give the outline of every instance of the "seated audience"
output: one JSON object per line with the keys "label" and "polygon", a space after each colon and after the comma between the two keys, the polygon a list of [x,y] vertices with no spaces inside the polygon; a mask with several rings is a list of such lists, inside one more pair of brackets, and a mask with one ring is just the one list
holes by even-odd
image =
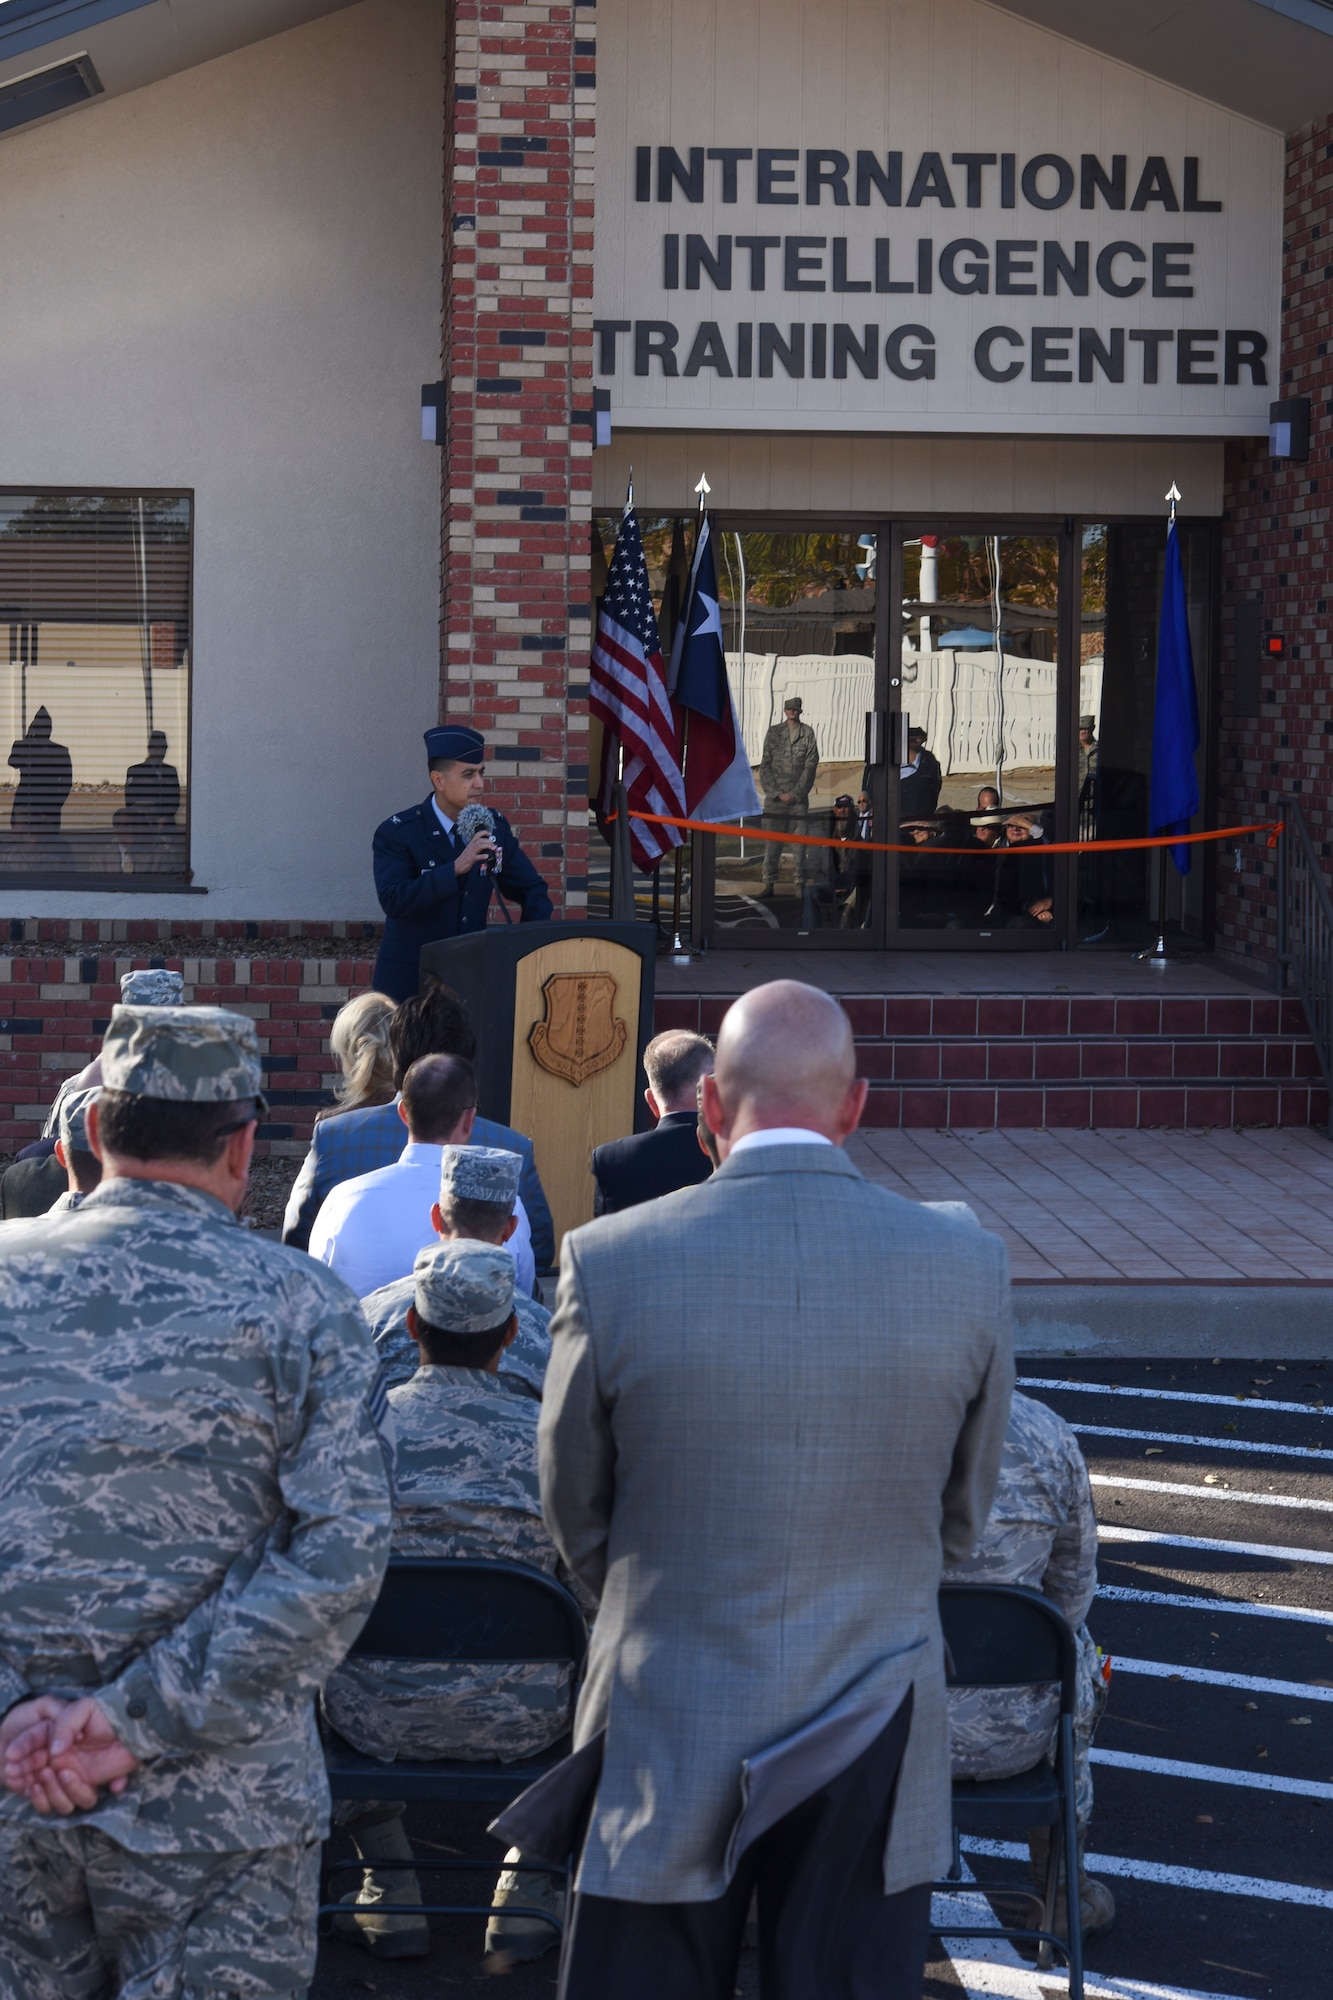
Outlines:
{"label": "seated audience", "polygon": [[[405,1074],[398,1112],[408,1140],[398,1161],[337,1185],[323,1204],[311,1232],[309,1253],[334,1271],[361,1297],[411,1272],[418,1251],[433,1246],[432,1212],[438,1196],[444,1148],[469,1146],[474,1128],[477,1084],[474,1066],[461,1057],[436,1055],[422,1057]],[[520,1200],[509,1250],[516,1264],[519,1288],[531,1293],[535,1278],[530,1229]]]}
{"label": "seated audience", "polygon": [[[1083,1862],[1093,1797],[1088,1750],[1106,1698],[1101,1658],[1085,1624],[1096,1586],[1097,1527],[1086,1463],[1070,1426],[1045,1405],[1014,1392],[998,1487],[982,1536],[970,1557],[946,1564],[943,1581],[1020,1584],[1042,1592],[1060,1609],[1078,1635],[1080,1670],[1074,1732],[1082,1928],[1085,1934],[1107,1928],[1115,1916],[1114,1898],[1106,1885],[1083,1874]],[[1014,1689],[960,1689],[948,1693],[953,1776],[993,1780],[1018,1774],[1054,1750],[1059,1691],[1052,1686]],[[1048,1836],[1044,1828],[1029,1835],[1034,1883],[1044,1889]],[[1065,1922],[1063,1894],[1057,1910],[1057,1929]]]}
{"label": "seated audience", "polygon": [[100,1088],[92,1088],[65,1096],[61,1109],[59,1132],[54,1157],[67,1177],[67,1186],[51,1205],[50,1214],[77,1209],[91,1191],[99,1185],[103,1171],[101,1159],[92,1151],[86,1124],[86,1111],[100,1096]]}
{"label": "seated audience", "polygon": [[[437,1235],[444,1241],[468,1240],[498,1247],[513,1238],[521,1162],[516,1154],[474,1146],[444,1146],[441,1158],[438,1201],[430,1213]],[[385,1380],[390,1387],[410,1378],[418,1366],[418,1352],[407,1325],[414,1294],[414,1278],[408,1275],[362,1298],[362,1308],[380,1355]],[[500,1353],[499,1383],[539,1401],[550,1351],[549,1311],[517,1287],[513,1305],[518,1327],[515,1340]]]}
{"label": "seated audience", "polygon": [[713,1069],[713,1046],[705,1037],[685,1030],[671,1030],[655,1036],[644,1049],[645,1100],[657,1123],[653,1130],[606,1143],[593,1151],[591,1167],[596,1182],[595,1214],[616,1213],[684,1186],[699,1184],[711,1171],[695,1139],[698,1084]]}
{"label": "seated audience", "polygon": [[[390,1104],[361,1108],[317,1125],[284,1215],[283,1242],[298,1248],[307,1249],[314,1220],[330,1191],[340,1183],[396,1162],[403,1150],[405,1136],[395,1101]],[[458,1055],[472,1062],[477,1048],[462,1002],[452,990],[429,978],[422,992],[399,1004],[388,1029],[395,1087],[399,1092],[408,1069],[425,1054]],[[555,1255],[554,1227],[534,1161],[532,1140],[495,1121],[477,1117],[473,1133],[473,1142],[517,1153],[524,1163],[520,1190],[531,1225],[534,1257],[538,1268],[548,1269]]]}
{"label": "seated audience", "polygon": [[319,1111],[316,1124],[354,1110],[392,1104],[396,1093],[393,1060],[389,1047],[389,1027],[396,1007],[391,997],[371,990],[356,996],[340,1009],[330,1028],[330,1047],[341,1072],[334,1090],[336,1103]]}
{"label": "seated audience", "polygon": [[[417,1256],[407,1323],[421,1364],[408,1381],[388,1391],[393,1421],[394,1556],[488,1558],[516,1562],[570,1582],[543,1523],[537,1467],[538,1402],[500,1389],[496,1377],[502,1355],[516,1335],[513,1263],[501,1248],[479,1242],[445,1241]],[[492,1663],[402,1662],[351,1654],[331,1676],[322,1697],[326,1718],[356,1749],[378,1758],[519,1759],[545,1750],[569,1731],[575,1690],[573,1663]],[[416,1876],[403,1869],[376,1873],[374,1862],[411,1859],[400,1803],[355,1801],[340,1807],[337,1817],[367,1867],[361,1890],[344,1898],[355,1910],[338,1925],[381,1957],[423,1956],[430,1947],[424,1918],[375,1914],[379,1902],[420,1902]],[[495,1917],[488,1930],[487,1951],[533,1959],[559,1940],[554,1929],[539,1920]],[[560,1894],[546,1873],[512,1872],[522,1855],[511,1849],[496,1894],[496,1909],[510,1902],[560,1910]],[[589,1616],[596,1602],[581,1586],[571,1585]]]}

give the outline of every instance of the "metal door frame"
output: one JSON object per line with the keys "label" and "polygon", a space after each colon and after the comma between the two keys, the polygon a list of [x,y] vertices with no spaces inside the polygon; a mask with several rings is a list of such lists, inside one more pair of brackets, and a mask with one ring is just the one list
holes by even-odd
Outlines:
{"label": "metal door frame", "polygon": [[[691,835],[691,940],[696,948],[710,950],[861,951],[885,949],[888,871],[885,865],[893,856],[873,855],[870,925],[861,930],[818,930],[798,938],[795,932],[778,927],[728,935],[721,941],[715,929],[716,835]],[[873,511],[813,516],[805,511],[777,510],[757,515],[750,511],[718,509],[710,513],[715,534],[875,534],[877,538],[873,713],[883,721],[889,701],[886,599],[883,565],[887,546],[897,544],[889,518]],[[870,794],[877,827],[885,824],[884,762],[870,768]]]}
{"label": "metal door frame", "polygon": [[[1080,662],[1078,613],[1081,599],[1081,524],[1072,518],[932,515],[915,512],[883,524],[892,539],[891,594],[898,617],[898,638],[901,645],[902,546],[923,533],[950,536],[1048,536],[1058,543],[1055,816],[1055,840],[1070,840],[1076,815],[1077,771],[1077,673]],[[907,951],[1064,951],[1074,939],[1077,891],[1076,856],[1054,855],[1053,923],[1048,930],[952,931],[903,927],[898,921],[899,855],[876,857],[886,862],[883,917],[886,948]],[[876,806],[876,824],[897,827],[898,762],[889,760],[882,773],[885,795],[884,814]],[[889,742],[899,741],[904,692],[900,673],[890,673],[885,724]],[[890,638],[886,629],[882,642],[887,660]]]}

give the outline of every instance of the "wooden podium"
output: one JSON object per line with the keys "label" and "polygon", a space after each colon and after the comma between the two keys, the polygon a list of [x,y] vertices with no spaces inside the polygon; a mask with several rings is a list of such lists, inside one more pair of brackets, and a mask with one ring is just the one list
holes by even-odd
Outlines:
{"label": "wooden podium", "polygon": [[545,923],[496,926],[422,948],[420,969],[454,989],[464,1003],[478,1042],[479,1112],[530,1136],[555,1225],[557,1249],[565,1231],[592,1218],[594,1194],[589,1155],[597,1145],[652,1125],[643,1097],[642,1052],[652,1034],[657,931],[640,923]]}

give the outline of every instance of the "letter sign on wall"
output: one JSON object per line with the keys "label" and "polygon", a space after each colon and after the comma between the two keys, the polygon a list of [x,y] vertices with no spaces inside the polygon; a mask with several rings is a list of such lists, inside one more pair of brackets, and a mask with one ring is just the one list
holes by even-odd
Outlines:
{"label": "letter sign on wall", "polygon": [[1223,436],[1263,433],[1279,372],[1283,142],[1279,134],[974,0],[898,0],[870,8],[855,0],[617,0],[599,19],[594,372],[620,423],[636,426]]}

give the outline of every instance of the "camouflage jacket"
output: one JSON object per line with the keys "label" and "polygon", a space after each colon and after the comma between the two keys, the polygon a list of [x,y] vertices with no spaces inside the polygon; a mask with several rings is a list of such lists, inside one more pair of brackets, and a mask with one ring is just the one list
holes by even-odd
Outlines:
{"label": "camouflage jacket", "polygon": [[[104,1183],[74,1211],[5,1225],[0,1263],[0,1713],[30,1693],[94,1691],[125,1743],[144,1761],[124,1792],[81,1816],[131,1852],[239,1851],[314,1839],[325,1826],[329,1799],[311,1697],[358,1633],[377,1593],[390,1542],[391,1510],[383,1450],[367,1404],[378,1371],[355,1297],[321,1266],[246,1231],[213,1196],[175,1183],[115,1179]],[[25,1821],[33,1812],[18,1796],[0,1791],[0,1819]]]}
{"label": "camouflage jacket", "polygon": [[[515,1394],[482,1370],[424,1365],[404,1384],[388,1392],[393,1419],[394,1555],[501,1559],[521,1563],[570,1582],[542,1520],[537,1467],[538,1402]],[[574,1676],[571,1664],[399,1662],[354,1653],[330,1679],[324,1695],[324,1711],[337,1730],[364,1753],[383,1758],[448,1756],[507,1760],[536,1753],[559,1739],[570,1726]],[[588,1613],[596,1607],[580,1586],[572,1586]]]}
{"label": "camouflage jacket", "polygon": [[[943,1581],[1015,1583],[1041,1591],[1057,1605],[1080,1636],[1080,1682],[1096,1678],[1096,1649],[1082,1629],[1096,1588],[1097,1526],[1087,1469],[1076,1438],[1067,1424],[1046,1405],[1014,1392],[996,1496],[978,1546],[967,1560],[946,1567]],[[1047,1685],[1011,1690],[950,1690],[949,1711],[954,1776],[1003,1777],[1029,1768],[1050,1746],[1058,1710],[1058,1693]],[[1092,1702],[1094,1690],[1080,1687],[1079,1714]]]}
{"label": "camouflage jacket", "polygon": [[85,1192],[80,1190],[67,1189],[59,1195],[46,1212],[49,1215],[74,1211],[82,1206],[87,1197]]}
{"label": "camouflage jacket", "polygon": [[801,723],[793,736],[783,720],[769,728],[765,736],[758,776],[758,787],[764,795],[765,805],[780,810],[777,803],[780,795],[790,795],[797,809],[804,807],[814,783],[819,761],[819,753],[815,733],[810,725]]}
{"label": "camouflage jacket", "polygon": [[[406,1312],[413,1302],[414,1280],[410,1275],[385,1286],[366,1296],[361,1303],[385,1373],[385,1381],[391,1388],[410,1380],[419,1367],[418,1349],[406,1329]],[[504,1387],[539,1401],[550,1351],[550,1312],[535,1300],[515,1292],[514,1308],[518,1323],[515,1341],[501,1355],[498,1382]]]}

